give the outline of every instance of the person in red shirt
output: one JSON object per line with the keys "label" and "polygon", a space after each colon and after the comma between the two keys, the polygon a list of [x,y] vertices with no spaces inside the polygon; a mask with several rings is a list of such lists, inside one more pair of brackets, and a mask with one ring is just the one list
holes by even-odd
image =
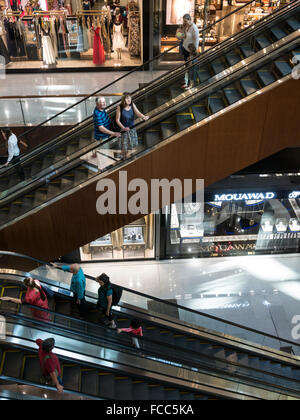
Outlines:
{"label": "person in red shirt", "polygon": [[50,383],[56,387],[58,392],[61,393],[63,392],[63,385],[61,377],[61,369],[58,357],[52,352],[55,345],[55,341],[52,337],[45,340],[37,339],[36,342],[39,348],[39,355],[41,371],[42,371],[41,382],[46,384]]}
{"label": "person in red shirt", "polygon": [[[24,278],[24,284],[27,288],[25,296],[22,297],[22,299],[18,299],[10,297],[4,297],[0,298],[0,300],[5,301],[10,301],[17,304],[29,304],[35,306],[40,307],[44,309],[49,310],[48,302],[47,297],[38,280],[31,278]],[[41,311],[30,307],[33,318],[37,319],[37,320],[49,322],[50,320],[50,316],[49,312]]]}
{"label": "person in red shirt", "polygon": [[132,342],[135,347],[139,349],[140,349],[140,345],[137,336],[142,337],[143,335],[142,328],[139,320],[135,319],[132,319],[129,328],[118,328],[117,331],[118,333],[125,332],[132,334]]}

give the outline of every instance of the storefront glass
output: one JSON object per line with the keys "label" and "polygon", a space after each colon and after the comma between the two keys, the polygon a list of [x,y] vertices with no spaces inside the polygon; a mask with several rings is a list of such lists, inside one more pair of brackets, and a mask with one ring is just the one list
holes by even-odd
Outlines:
{"label": "storefront glass", "polygon": [[0,10],[0,55],[6,57],[8,70],[21,69],[87,68],[94,67],[136,67],[143,63],[143,0],[117,0],[113,1],[75,0],[5,0],[7,8]]}
{"label": "storefront glass", "polygon": [[[259,199],[230,200],[232,195],[222,195],[229,200],[214,202],[206,202],[202,205],[192,205],[186,206],[182,215],[177,214],[175,205],[168,207],[165,222],[166,235],[165,254],[166,258],[175,257],[209,257],[260,254],[289,253],[298,252],[300,243],[300,200],[296,198],[272,199]],[[292,197],[293,191],[287,195]]]}
{"label": "storefront glass", "polygon": [[[183,15],[188,13],[200,31],[209,25],[214,25],[206,31],[204,37],[200,33],[200,39],[199,52],[206,50],[221,42],[266,16],[280,6],[280,1],[268,1],[264,0],[245,5],[250,1],[218,0],[160,0],[160,4],[155,6],[156,8],[160,7],[162,12],[159,16],[161,35],[159,46],[161,52],[165,52],[171,48],[178,46],[168,53],[162,60],[166,62],[170,62],[183,61],[183,56],[180,52],[176,35],[178,28],[183,24]],[[245,4],[243,8],[224,20],[220,19],[239,8]],[[154,42],[154,49],[157,53],[158,47]],[[156,22],[158,10],[154,10]]]}
{"label": "storefront glass", "polygon": [[150,259],[154,258],[155,254],[154,231],[155,227],[155,216],[152,214],[141,219],[125,227],[94,241],[89,244],[84,246],[80,249],[81,259],[83,261],[100,261],[140,259]]}

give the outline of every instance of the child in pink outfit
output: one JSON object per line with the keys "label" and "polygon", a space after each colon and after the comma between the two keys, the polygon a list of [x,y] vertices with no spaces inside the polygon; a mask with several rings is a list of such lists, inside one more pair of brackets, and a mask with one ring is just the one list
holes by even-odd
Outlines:
{"label": "child in pink outfit", "polygon": [[125,332],[132,334],[132,342],[134,346],[138,349],[140,349],[140,345],[137,336],[142,337],[143,335],[142,328],[139,320],[135,319],[133,319],[132,321],[131,319],[130,327],[128,328],[118,328],[117,331],[118,333]]}

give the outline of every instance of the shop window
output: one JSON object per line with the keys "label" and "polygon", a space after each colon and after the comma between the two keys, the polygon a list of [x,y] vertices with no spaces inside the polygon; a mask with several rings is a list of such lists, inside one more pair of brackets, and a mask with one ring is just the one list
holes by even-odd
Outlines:
{"label": "shop window", "polygon": [[80,249],[82,261],[119,260],[142,259],[150,259],[155,257],[154,240],[155,216],[152,214],[141,219],[125,227],[94,241]]}
{"label": "shop window", "polygon": [[0,43],[0,53],[4,56],[8,55],[10,59],[7,69],[23,68],[25,61],[28,69],[55,68],[108,67],[137,66],[143,63],[143,0],[117,0],[113,1],[103,0],[97,2],[90,0],[6,0],[8,9],[0,12],[0,37],[3,42]]}
{"label": "shop window", "polygon": [[213,202],[206,202],[203,206],[194,204],[189,206],[185,206],[183,214],[177,214],[175,205],[168,207],[165,218],[166,234],[165,257],[209,257],[260,254],[289,253],[299,251],[300,237],[300,221],[298,216],[300,212],[300,200],[282,199],[274,199],[270,200]]}

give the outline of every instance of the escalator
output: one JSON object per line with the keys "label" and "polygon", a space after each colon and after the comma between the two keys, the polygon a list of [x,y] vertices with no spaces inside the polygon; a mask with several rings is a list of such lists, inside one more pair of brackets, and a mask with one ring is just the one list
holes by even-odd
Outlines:
{"label": "escalator", "polygon": [[[198,60],[198,65],[196,69],[198,88],[212,81],[217,77],[223,77],[225,72],[233,66],[252,56],[259,51],[282,39],[292,32],[300,29],[300,19],[299,8],[296,1],[292,9],[288,8],[276,12],[267,19],[237,34],[232,38],[221,43],[216,47],[205,52]],[[66,157],[71,158],[79,154],[83,154],[88,146],[93,142],[91,132],[85,129],[91,123],[89,118],[83,125],[69,131],[66,135],[52,141],[24,156],[23,167],[28,180],[53,172],[59,162],[64,163]],[[143,112],[155,116],[164,110],[166,103],[177,103],[189,93],[184,94],[181,86],[185,70],[185,66],[180,66],[170,73],[153,81],[146,87],[132,94],[134,101]],[[1,198],[6,197],[10,192],[15,190],[20,181],[13,168],[1,171],[0,188]],[[114,117],[115,107],[108,107]],[[180,131],[184,125],[180,120],[185,120],[179,117]],[[247,87],[248,95],[251,87]],[[24,182],[20,185],[24,188]],[[222,19],[226,21],[226,16]]]}
{"label": "escalator", "polygon": [[[99,315],[95,308],[95,294],[87,292],[86,297],[89,304],[89,311],[85,322],[78,318],[78,313],[73,309],[68,288],[60,275],[59,282],[40,277],[41,282],[54,290],[55,295],[51,300],[51,323],[45,323],[31,317],[27,307],[19,307],[7,302],[0,302],[0,314],[6,318],[7,335],[1,346],[0,380],[3,386],[15,383],[39,387],[39,367],[34,340],[40,337],[55,336],[57,351],[63,366],[63,379],[66,390],[90,397],[124,399],[244,399],[300,399],[300,365],[298,357],[279,351],[278,344],[291,344],[296,354],[300,353],[300,345],[262,333],[251,330],[189,310],[149,296],[124,290],[122,300],[114,312],[118,327],[128,326],[130,319],[139,317],[143,325],[144,337],[140,339],[141,349],[134,349],[127,334],[118,335],[115,331],[106,328],[98,321]],[[24,292],[21,281],[26,273],[0,269],[1,296],[19,296]],[[156,306],[155,312],[143,309],[145,299]],[[252,342],[238,338],[239,334],[247,332]],[[221,326],[234,334],[218,333]],[[204,328],[213,321],[216,330]],[[183,321],[186,317],[192,319],[194,323]],[[128,304],[125,300],[134,301],[136,305]],[[173,316],[167,315],[172,308]]]}
{"label": "escalator", "polygon": [[[18,251],[28,249],[24,244],[41,233],[40,224],[44,220],[42,232],[47,244],[38,244],[32,251],[41,258],[53,259],[135,220],[138,216],[130,215],[98,215],[95,209],[97,198],[96,185],[98,180],[107,176],[118,184],[119,170],[127,169],[128,179],[141,178],[151,185],[151,179],[205,179],[206,186],[286,147],[299,144],[300,139],[293,134],[297,131],[297,112],[299,101],[299,79],[295,80],[295,64],[300,53],[299,33],[300,29],[300,8],[298,1],[291,6],[276,13],[266,21],[242,32],[188,66],[189,71],[196,71],[198,85],[183,94],[178,88],[186,69],[177,70],[136,95],[135,102],[143,111],[151,114],[151,120],[138,124],[139,143],[124,163],[117,154],[120,148],[118,139],[108,139],[97,148],[99,163],[97,167],[89,161],[89,152],[95,148],[94,142],[63,160],[64,148],[59,156],[62,161],[57,166],[53,165],[43,172],[37,169],[38,175],[21,185],[12,183],[12,190],[3,190],[0,210],[1,224],[0,246],[4,249],[13,249],[16,245]],[[82,128],[58,141],[57,150],[75,139],[91,136],[91,128]],[[85,228],[73,230],[74,223]],[[36,159],[43,161],[43,155],[37,155]],[[45,153],[52,159],[51,150]],[[57,241],[63,232],[63,241]],[[31,164],[37,164],[34,157]],[[2,185],[9,183],[7,178]],[[30,163],[28,170],[33,171]]]}

